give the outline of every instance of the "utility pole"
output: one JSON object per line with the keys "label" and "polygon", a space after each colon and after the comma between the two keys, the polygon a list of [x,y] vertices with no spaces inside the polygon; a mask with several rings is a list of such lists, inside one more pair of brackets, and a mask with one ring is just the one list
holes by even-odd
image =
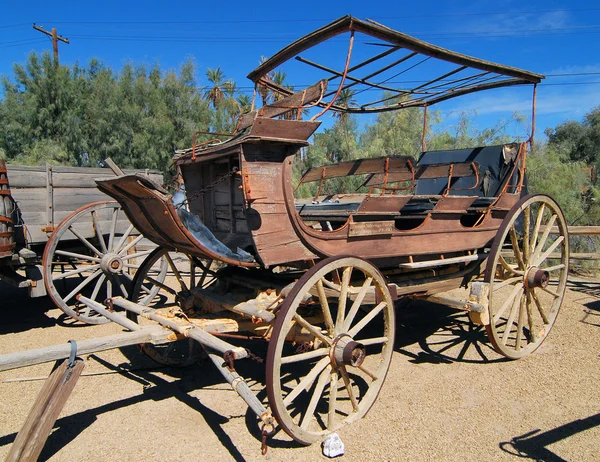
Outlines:
{"label": "utility pole", "polygon": [[59,62],[58,59],[58,42],[59,40],[67,44],[70,43],[68,39],[57,35],[56,28],[52,28],[51,32],[48,31],[39,26],[38,27],[34,22],[33,27],[34,29],[47,35],[52,38],[54,55],[54,62],[57,67]]}

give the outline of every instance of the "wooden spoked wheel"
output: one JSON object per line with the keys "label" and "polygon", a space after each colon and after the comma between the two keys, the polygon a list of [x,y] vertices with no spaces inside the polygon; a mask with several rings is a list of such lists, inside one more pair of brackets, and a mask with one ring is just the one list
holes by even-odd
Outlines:
{"label": "wooden spoked wheel", "polygon": [[569,247],[566,221],[558,204],[546,195],[531,195],[523,198],[511,209],[501,226],[492,246],[485,272],[485,282],[489,283],[489,323],[486,327],[490,340],[498,352],[511,359],[518,359],[536,350],[548,335],[557,317],[566,289],[569,261]]}
{"label": "wooden spoked wheel", "polygon": [[110,297],[120,295],[128,298],[134,275],[139,267],[138,261],[147,256],[151,250],[137,252],[136,245],[144,238],[130,223],[117,202],[98,202],[82,207],[68,216],[58,225],[47,242],[42,259],[44,282],[49,296],[60,309],[73,318],[89,324],[102,324],[110,321],[76,299],[76,295],[81,294],[100,303]]}
{"label": "wooden spoked wheel", "polygon": [[[173,317],[178,315],[183,316],[192,315],[195,309],[193,296],[191,290],[195,288],[205,288],[215,281],[214,274],[209,269],[210,261],[196,259],[182,253],[172,251],[162,248],[156,248],[142,263],[135,277],[131,294],[130,300],[144,306],[164,312],[165,316]],[[174,366],[183,366],[191,364],[198,360],[203,351],[201,345],[193,339],[187,338],[161,345],[144,344],[141,349],[151,358],[160,364]],[[127,316],[134,321],[143,324],[143,320],[133,313],[128,311]]]}
{"label": "wooden spoked wheel", "polygon": [[[374,403],[383,383],[390,365],[394,344],[395,319],[393,302],[384,278],[378,270],[367,261],[354,257],[331,257],[314,266],[299,279],[283,303],[277,317],[268,349],[266,382],[269,402],[278,423],[295,440],[306,445],[316,442],[327,434],[364,416]],[[327,287],[332,281],[340,287],[339,291]]]}

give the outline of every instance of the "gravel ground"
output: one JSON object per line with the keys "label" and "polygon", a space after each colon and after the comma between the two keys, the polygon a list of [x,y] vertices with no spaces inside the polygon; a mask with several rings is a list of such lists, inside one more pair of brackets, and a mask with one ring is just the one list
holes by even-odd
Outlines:
{"label": "gravel ground", "polygon": [[[356,461],[468,461],[520,459],[586,461],[600,460],[600,282],[579,280],[570,284],[560,316],[549,338],[535,354],[518,361],[506,361],[491,349],[483,330],[470,326],[467,317],[445,307],[420,302],[398,310],[396,344],[392,367],[378,400],[366,418],[339,432],[347,451],[339,460]],[[155,461],[226,460],[325,460],[318,445],[301,447],[279,432],[272,440],[267,457],[261,457],[259,435],[244,403],[222,381],[218,372],[208,362],[182,369],[158,368],[133,347],[87,356],[84,374],[96,374],[81,377],[47,441],[40,460],[69,461]],[[0,309],[4,322],[0,327],[0,353],[6,353],[121,332],[118,326],[76,326],[45,300],[30,300],[25,294],[0,284],[3,302]],[[4,459],[44,381],[40,380],[14,381],[18,379],[47,376],[52,367],[51,363],[0,373],[0,458]],[[239,361],[238,370],[264,399],[264,367],[249,361]],[[128,371],[116,374],[118,367]]]}

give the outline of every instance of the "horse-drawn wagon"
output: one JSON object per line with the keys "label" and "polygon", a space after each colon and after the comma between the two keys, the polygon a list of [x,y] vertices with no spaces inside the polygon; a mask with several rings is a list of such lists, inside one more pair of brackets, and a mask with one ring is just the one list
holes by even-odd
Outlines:
{"label": "horse-drawn wagon", "polygon": [[[384,153],[379,157],[344,161],[311,168],[304,173],[298,184],[314,184],[315,195],[309,199],[296,198],[292,179],[294,160],[320,125],[319,118],[328,111],[350,114],[379,112],[429,106],[454,97],[488,89],[539,83],[544,76],[459,54],[429,44],[372,22],[345,17],[296,41],[263,63],[248,76],[258,87],[277,92],[282,98],[241,117],[235,133],[227,140],[198,145],[177,154],[175,161],[184,186],[174,195],[144,176],[125,175],[97,182],[99,189],[119,202],[132,224],[157,247],[138,268],[127,297],[109,297],[103,305],[83,295],[77,299],[87,307],[89,317],[109,318],[130,330],[131,343],[144,342],[144,351],[162,364],[188,364],[202,348],[263,423],[265,435],[276,425],[300,443],[309,444],[364,416],[376,400],[391,362],[395,331],[394,301],[400,298],[436,298],[470,313],[472,321],[486,326],[490,341],[499,353],[514,360],[534,351],[547,336],[555,320],[564,295],[568,269],[567,225],[558,204],[546,195],[526,195],[526,161],[534,130],[527,141],[486,147],[422,152],[413,158]],[[265,374],[268,402],[259,401],[235,370],[235,361],[252,355],[235,341],[244,338],[269,340]],[[327,77],[297,93],[276,84],[269,76],[288,61],[324,72]],[[349,36],[349,51],[338,70],[299,55],[344,34]],[[376,41],[378,52],[350,64],[356,34]],[[432,75],[414,85],[395,81],[403,73],[434,62],[439,65],[427,68]],[[378,96],[353,106],[335,102],[342,91],[349,89]],[[332,193],[326,182],[354,176],[359,188],[349,193]],[[147,319],[176,332],[176,336],[145,334]],[[453,299],[443,293],[462,286],[470,289],[466,299]],[[311,110],[317,112],[309,121],[300,118]],[[326,89],[331,81],[338,83],[335,90]],[[107,264],[123,264],[117,256]]]}

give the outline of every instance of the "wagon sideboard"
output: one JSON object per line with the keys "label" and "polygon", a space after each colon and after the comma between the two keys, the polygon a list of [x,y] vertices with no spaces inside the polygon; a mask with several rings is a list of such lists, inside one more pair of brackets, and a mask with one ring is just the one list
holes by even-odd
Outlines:
{"label": "wagon sideboard", "polygon": [[[97,168],[50,166],[31,166],[7,165],[8,177],[11,194],[18,208],[17,225],[21,224],[25,227],[17,228],[17,244],[26,244],[33,245],[44,244],[55,227],[66,217],[74,211],[83,206],[94,202],[110,200],[111,199],[96,188],[95,179],[115,176],[109,169]],[[157,183],[162,184],[162,176],[158,171],[150,170],[127,170],[126,173],[133,173],[144,174]],[[106,220],[111,218],[107,216],[99,218]]]}

